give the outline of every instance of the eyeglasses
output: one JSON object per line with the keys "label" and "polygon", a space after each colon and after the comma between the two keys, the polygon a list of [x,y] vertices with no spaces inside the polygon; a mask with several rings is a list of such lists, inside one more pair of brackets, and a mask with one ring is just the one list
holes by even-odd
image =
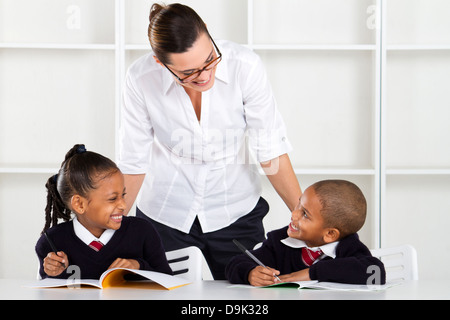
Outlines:
{"label": "eyeglasses", "polygon": [[208,71],[212,69],[217,66],[217,64],[221,61],[222,57],[222,55],[211,36],[210,37],[210,38],[213,44],[218,55],[219,56],[208,63],[208,64],[201,69],[190,74],[184,78],[182,79],[179,77],[165,64],[164,65],[175,77],[180,83],[188,83],[193,81],[199,77],[204,71]]}

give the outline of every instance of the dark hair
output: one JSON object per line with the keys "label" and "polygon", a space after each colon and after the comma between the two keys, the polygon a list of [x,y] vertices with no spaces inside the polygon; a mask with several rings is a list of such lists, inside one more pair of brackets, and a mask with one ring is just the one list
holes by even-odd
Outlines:
{"label": "dark hair", "polygon": [[48,179],[46,184],[47,192],[47,203],[45,211],[46,222],[42,233],[52,226],[56,225],[59,219],[66,221],[71,220],[71,198],[76,194],[80,195],[87,198],[90,191],[96,188],[96,184],[101,180],[119,171],[120,171],[113,161],[97,153],[86,150],[84,144],[76,144],[72,149],[68,151],[58,173]]}
{"label": "dark hair", "polygon": [[202,32],[209,34],[205,24],[198,14],[190,7],[178,3],[167,5],[161,5],[156,3],[151,6],[149,17],[148,37],[155,56],[164,64],[170,64],[169,54],[174,53],[182,53],[187,51],[194,43]]}
{"label": "dark hair", "polygon": [[340,232],[340,239],[350,234],[355,233],[363,226],[365,221],[367,208],[366,200],[361,190],[354,183],[344,180],[323,180],[311,185],[322,206],[321,214],[324,220],[324,227],[328,227],[337,228]]}

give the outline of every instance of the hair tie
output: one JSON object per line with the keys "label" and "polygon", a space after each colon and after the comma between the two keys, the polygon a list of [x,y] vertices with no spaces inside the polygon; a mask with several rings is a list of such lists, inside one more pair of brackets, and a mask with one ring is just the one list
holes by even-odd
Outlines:
{"label": "hair tie", "polygon": [[81,145],[77,147],[76,152],[78,154],[79,154],[83,153],[87,151],[85,147],[85,145]]}
{"label": "hair tie", "polygon": [[54,183],[56,184],[57,183],[58,175],[59,174],[55,174],[52,178]]}

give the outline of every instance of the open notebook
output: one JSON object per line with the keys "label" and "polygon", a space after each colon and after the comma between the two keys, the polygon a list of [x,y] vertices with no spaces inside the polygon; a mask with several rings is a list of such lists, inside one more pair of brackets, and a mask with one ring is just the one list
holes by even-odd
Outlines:
{"label": "open notebook", "polygon": [[[113,287],[129,287],[155,289],[165,289],[170,290],[189,284],[190,282],[183,278],[162,273],[150,271],[121,268],[115,268],[104,271],[99,280],[89,279],[60,279],[46,278],[27,285],[25,287],[41,288],[68,287],[89,286],[99,288],[101,289]],[[139,280],[131,280],[127,279],[127,275],[140,276]]]}
{"label": "open notebook", "polygon": [[[259,288],[292,287],[300,289],[322,289],[331,290],[354,291],[371,291],[384,290],[400,283],[398,282],[387,283],[383,285],[367,285],[353,284],[349,284],[330,282],[319,282],[314,280],[312,281],[284,282],[262,287],[256,287]],[[232,287],[254,287],[250,285],[233,285]]]}

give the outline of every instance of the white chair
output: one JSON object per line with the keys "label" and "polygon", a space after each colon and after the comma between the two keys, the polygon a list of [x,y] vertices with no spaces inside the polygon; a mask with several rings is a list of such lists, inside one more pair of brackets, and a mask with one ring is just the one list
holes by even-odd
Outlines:
{"label": "white chair", "polygon": [[202,266],[203,256],[201,250],[194,246],[184,248],[167,252],[166,251],[166,256],[169,264],[174,274],[182,277],[190,281],[202,280]]}
{"label": "white chair", "polygon": [[403,245],[389,248],[385,248],[375,249],[370,250],[372,255],[380,259],[383,263],[385,267],[386,273],[386,281],[407,280],[418,280],[418,270],[417,253],[414,247],[410,245]]}
{"label": "white chair", "polygon": [[40,274],[40,262],[38,258],[37,269],[36,276],[37,280],[42,280],[42,278]]}

